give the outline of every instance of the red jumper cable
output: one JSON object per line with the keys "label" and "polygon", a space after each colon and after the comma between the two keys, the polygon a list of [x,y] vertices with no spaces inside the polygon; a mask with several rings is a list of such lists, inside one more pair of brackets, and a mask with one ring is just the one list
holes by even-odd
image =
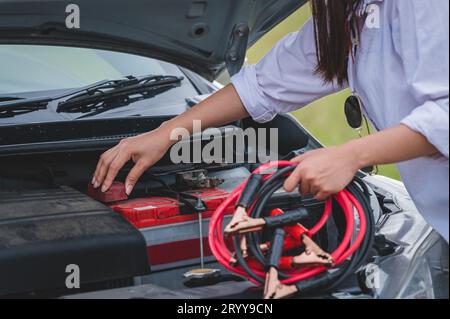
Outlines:
{"label": "red jumper cable", "polygon": [[[282,252],[271,252],[271,254],[280,255],[269,259],[277,260],[267,269],[252,257],[248,257],[248,266],[257,277],[258,281],[236,262],[230,263],[235,258],[235,254],[225,244],[223,228],[223,219],[227,208],[238,200],[243,194],[244,188],[253,181],[249,178],[246,182],[237,187],[223,203],[217,208],[210,222],[209,235],[209,244],[214,255],[221,264],[229,270],[246,278],[256,284],[260,285],[264,283],[265,287],[265,298],[280,298],[288,296],[297,291],[295,284],[325,272],[331,267],[339,266],[356,251],[363,241],[366,231],[366,220],[362,206],[349,191],[343,190],[326,201],[324,211],[318,223],[309,230],[299,224],[285,226],[283,232],[279,231],[278,241],[282,240],[279,245],[280,249],[287,250],[293,246],[305,246],[305,252],[298,256],[282,256]],[[341,206],[346,222],[346,227],[343,238],[335,251],[330,254],[323,251],[311,238],[319,232],[326,224],[331,214],[333,198]],[[230,224],[226,227],[225,232],[231,235],[240,235],[261,230],[265,227],[266,220],[251,218],[253,207],[246,208],[239,206]],[[271,171],[298,165],[287,161],[279,161],[262,165],[252,173],[252,177],[261,173],[263,183],[272,177],[275,173]],[[278,281],[278,269],[287,270],[288,277]],[[356,238],[352,241],[356,226],[354,210],[359,220],[359,228]],[[272,211],[272,216],[280,216],[283,211]],[[271,248],[270,242],[266,250]]]}

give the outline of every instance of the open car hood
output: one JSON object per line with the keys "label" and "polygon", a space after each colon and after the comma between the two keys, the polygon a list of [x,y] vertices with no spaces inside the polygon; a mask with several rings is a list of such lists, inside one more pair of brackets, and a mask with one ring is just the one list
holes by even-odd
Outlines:
{"label": "open car hood", "polygon": [[79,9],[79,28],[72,27],[77,24],[69,23],[72,28],[67,28],[66,20],[72,21],[74,11],[68,10],[69,1],[55,0],[0,0],[0,44],[38,44],[86,47],[131,53],[152,57],[178,64],[194,71],[209,79],[214,79],[225,66],[232,75],[240,69],[244,61],[247,47],[256,41],[273,27],[303,5],[307,0],[128,0],[79,0],[75,2]]}

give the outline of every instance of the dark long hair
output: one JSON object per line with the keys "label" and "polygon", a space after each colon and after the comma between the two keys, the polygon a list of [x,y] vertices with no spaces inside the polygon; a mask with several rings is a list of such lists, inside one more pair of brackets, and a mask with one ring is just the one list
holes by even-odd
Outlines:
{"label": "dark long hair", "polygon": [[354,10],[359,4],[360,0],[310,0],[314,22],[315,38],[315,43],[317,51],[317,58],[318,62],[316,72],[321,75],[326,82],[336,81],[341,87],[347,79],[347,75],[348,59],[350,51],[349,44],[351,40],[350,27],[348,21],[350,15],[355,14]]}

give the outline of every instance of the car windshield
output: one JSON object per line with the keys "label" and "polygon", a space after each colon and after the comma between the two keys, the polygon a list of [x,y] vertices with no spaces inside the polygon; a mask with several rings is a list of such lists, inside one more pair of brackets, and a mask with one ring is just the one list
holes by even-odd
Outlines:
{"label": "car windshield", "polygon": [[[127,76],[166,75],[181,77],[185,76],[178,66],[158,60],[130,54],[100,50],[80,48],[30,45],[0,45],[0,101],[7,101],[14,97],[21,97],[25,98],[57,95],[66,90],[84,87],[100,81],[121,79]],[[183,110],[174,110],[173,106],[183,104],[186,97],[196,96],[198,93],[189,81],[185,79],[180,86],[168,91],[153,98],[120,108],[120,110],[112,110],[101,114],[102,117],[109,117],[143,115],[170,115],[174,113],[178,113]],[[63,120],[72,120],[78,118],[80,114],[56,114],[49,106],[49,110],[40,110],[14,117],[0,118],[0,125],[33,122],[43,122]]]}

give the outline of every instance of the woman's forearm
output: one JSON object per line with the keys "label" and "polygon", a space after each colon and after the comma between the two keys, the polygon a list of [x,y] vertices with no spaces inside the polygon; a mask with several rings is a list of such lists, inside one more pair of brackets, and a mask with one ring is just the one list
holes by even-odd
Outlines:
{"label": "woman's forearm", "polygon": [[438,150],[421,134],[404,125],[399,125],[376,133],[363,138],[351,141],[343,146],[349,150],[354,156],[355,160],[360,168],[367,167],[373,165],[381,165],[401,162],[414,159],[420,157],[431,156],[437,154]]}
{"label": "woman's forearm", "polygon": [[111,186],[119,171],[128,161],[132,160],[135,164],[129,173],[125,182],[126,188],[126,193],[130,194],[141,175],[150,167],[163,157],[172,144],[177,143],[177,138],[171,138],[176,129],[184,129],[191,133],[195,133],[194,121],[201,121],[201,129],[223,125],[247,117],[248,115],[234,87],[235,86],[229,85],[201,103],[190,109],[185,113],[166,122],[157,129],[147,133],[134,137],[122,140],[119,144],[103,153],[99,161],[95,172],[92,181],[95,188],[100,187],[103,192],[107,191]]}
{"label": "woman's forearm", "polygon": [[419,157],[434,155],[439,151],[422,135],[403,125],[394,127],[363,138],[351,141],[343,145],[310,151],[292,160],[300,164],[286,181],[284,186],[286,190],[293,191],[299,184],[301,194],[312,194],[319,200],[323,200],[345,188],[351,181],[358,170],[368,166],[395,163],[410,160]]}
{"label": "woman's forearm", "polygon": [[228,85],[204,101],[195,106],[184,113],[166,122],[161,128],[166,134],[170,134],[173,130],[181,128],[186,129],[191,133],[195,133],[193,123],[197,120],[201,120],[201,129],[203,130],[212,127],[217,127],[238,120],[248,117],[249,115],[243,105],[238,94],[233,85]]}

